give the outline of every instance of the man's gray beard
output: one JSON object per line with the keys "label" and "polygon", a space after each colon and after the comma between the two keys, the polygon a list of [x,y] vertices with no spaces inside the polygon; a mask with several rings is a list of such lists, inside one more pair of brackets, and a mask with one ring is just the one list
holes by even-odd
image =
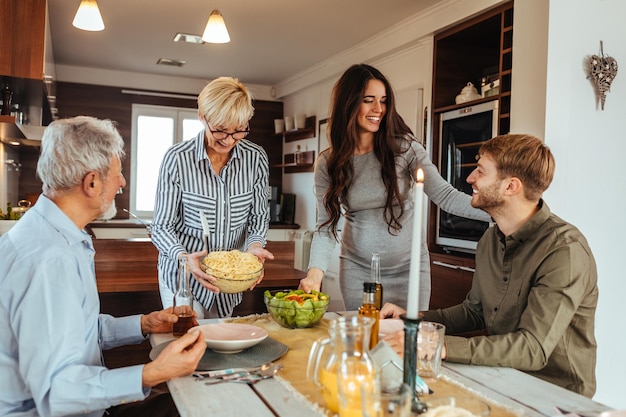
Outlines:
{"label": "man's gray beard", "polygon": [[103,212],[98,216],[97,220],[109,220],[113,218],[117,214],[117,210],[115,202],[115,200],[113,200],[109,205],[104,212]]}

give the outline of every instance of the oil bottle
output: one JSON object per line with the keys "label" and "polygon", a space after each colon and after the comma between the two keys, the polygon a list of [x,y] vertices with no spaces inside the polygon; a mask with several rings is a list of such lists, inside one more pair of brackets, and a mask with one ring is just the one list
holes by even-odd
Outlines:
{"label": "oil bottle", "polygon": [[372,326],[370,339],[369,350],[373,349],[378,343],[379,323],[380,310],[377,307],[375,303],[376,285],[374,282],[364,282],[363,303],[357,313],[362,316],[373,318],[375,321]]}

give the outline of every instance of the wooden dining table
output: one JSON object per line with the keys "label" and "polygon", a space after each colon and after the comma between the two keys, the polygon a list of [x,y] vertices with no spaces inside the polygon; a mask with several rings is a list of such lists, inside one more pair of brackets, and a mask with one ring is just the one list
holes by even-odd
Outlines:
{"label": "wooden dining table", "polygon": [[[314,340],[328,335],[327,331],[330,320],[344,314],[340,312],[328,312],[317,326],[309,329],[286,329],[281,327],[266,314],[260,314],[228,319],[199,320],[200,324],[223,322],[235,322],[253,324],[266,329],[270,337],[288,346],[287,352],[275,361],[285,366],[277,376],[251,385],[233,382],[205,385],[201,379],[191,376],[181,377],[170,380],[167,385],[182,417],[204,417],[208,415],[220,417],[307,417],[311,416],[328,417],[334,415],[325,408],[318,387],[305,376],[309,350]],[[450,363],[443,361],[440,378],[425,381],[434,393],[420,397],[422,401],[443,396],[469,396],[478,398],[490,405],[491,409],[490,417],[515,417],[524,416],[537,417],[556,416],[565,410],[581,417],[594,417],[612,408],[512,368],[476,366]],[[154,334],[149,337],[154,350],[160,345],[173,339],[172,334]]]}

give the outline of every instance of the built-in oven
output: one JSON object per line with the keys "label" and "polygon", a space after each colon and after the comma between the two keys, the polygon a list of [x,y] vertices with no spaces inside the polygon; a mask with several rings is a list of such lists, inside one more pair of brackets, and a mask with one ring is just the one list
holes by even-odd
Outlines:
{"label": "built-in oven", "polygon": [[[491,101],[446,112],[440,114],[440,135],[439,164],[441,175],[453,186],[458,190],[471,195],[472,190],[466,179],[476,166],[478,150],[483,142],[491,138],[497,134],[498,113],[498,100]],[[478,241],[488,227],[489,223],[456,216],[437,207],[436,230],[436,243],[448,250],[474,252]]]}

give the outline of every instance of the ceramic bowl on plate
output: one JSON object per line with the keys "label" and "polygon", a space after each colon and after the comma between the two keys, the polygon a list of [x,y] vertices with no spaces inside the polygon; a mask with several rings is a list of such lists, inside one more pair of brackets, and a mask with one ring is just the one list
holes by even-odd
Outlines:
{"label": "ceramic bowl on plate", "polygon": [[259,327],[252,325],[240,323],[216,323],[201,325],[197,327],[201,332],[208,348],[219,353],[236,353],[253,346],[263,341],[268,335],[267,331]]}
{"label": "ceramic bowl on plate", "polygon": [[201,269],[208,274],[216,278],[215,286],[219,287],[221,292],[226,293],[238,293],[247,290],[256,282],[263,272],[263,264],[252,254],[235,250],[228,251],[224,250],[210,252],[202,261],[200,265]]}
{"label": "ceramic bowl on plate", "polygon": [[490,405],[478,398],[467,396],[451,396],[438,398],[426,399],[425,401],[428,407],[427,413],[423,414],[426,417],[482,417],[489,416],[491,410]]}

